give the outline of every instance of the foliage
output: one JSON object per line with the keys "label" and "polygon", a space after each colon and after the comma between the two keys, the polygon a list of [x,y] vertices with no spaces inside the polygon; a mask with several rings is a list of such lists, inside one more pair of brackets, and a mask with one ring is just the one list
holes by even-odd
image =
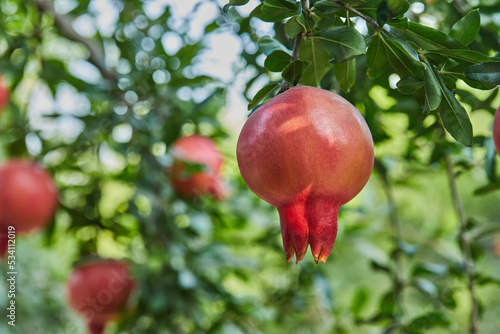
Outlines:
{"label": "foliage", "polygon": [[[494,3],[487,1],[409,1],[385,0],[313,1],[309,4],[285,0],[264,0],[253,9],[250,1],[230,0],[197,37],[191,30],[200,12],[217,5],[207,0],[199,0],[184,19],[172,15],[176,2],[157,7],[156,15],[147,10],[148,1],[111,1],[117,19],[108,27],[99,25],[98,1],[57,1],[55,10],[47,0],[1,0],[0,5],[0,71],[13,93],[10,105],[0,117],[0,161],[17,155],[39,161],[53,174],[60,189],[60,205],[54,223],[41,235],[19,238],[18,256],[19,266],[18,326],[13,329],[0,322],[1,333],[83,333],[83,323],[67,310],[63,287],[73,261],[91,255],[130,259],[140,285],[134,299],[136,313],[108,329],[110,333],[463,333],[468,330],[471,304],[464,254],[470,248],[482,333],[495,333],[498,327],[498,261],[491,249],[492,236],[498,231],[498,182],[490,126],[498,103],[500,28]],[[328,263],[316,267],[311,257],[297,266],[285,264],[277,214],[249,191],[240,177],[233,152],[239,128],[222,117],[234,83],[202,70],[198,66],[207,53],[209,39],[226,31],[241,42],[240,62],[231,77],[245,79],[244,93],[252,110],[276,93],[283,80],[338,91],[362,112],[372,132],[376,148],[376,169],[366,189],[340,213],[338,239]],[[197,132],[215,138],[227,158],[224,172],[233,187],[233,196],[223,203],[207,198],[192,200],[181,199],[172,191],[168,174],[171,144],[180,136]],[[447,181],[457,181],[468,219],[461,233]],[[91,23],[81,30],[71,23],[74,18]],[[294,39],[301,35],[301,43],[294,50]],[[3,308],[8,300],[2,295],[0,299]],[[167,35],[179,41],[178,49]]]}

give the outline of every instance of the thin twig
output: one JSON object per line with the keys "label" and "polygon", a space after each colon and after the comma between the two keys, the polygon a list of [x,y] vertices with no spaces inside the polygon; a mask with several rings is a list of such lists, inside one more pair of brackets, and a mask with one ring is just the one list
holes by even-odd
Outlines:
{"label": "thin twig", "polygon": [[333,0],[334,3],[343,8],[347,11],[352,13],[360,17],[365,20],[365,21],[376,29],[379,30],[381,29],[380,25],[374,20],[371,18],[363,14],[357,10],[349,6],[338,0]]}
{"label": "thin twig", "polygon": [[444,159],[448,176],[454,206],[459,219],[460,226],[459,233],[460,246],[463,254],[466,273],[468,281],[468,288],[470,296],[471,304],[470,324],[469,331],[470,334],[476,334],[478,330],[477,326],[478,320],[478,308],[477,299],[475,294],[474,277],[474,270],[470,247],[467,240],[466,233],[466,218],[462,202],[458,190],[456,182],[456,175],[453,170],[453,165],[450,156],[445,153],[444,155]]}
{"label": "thin twig", "polygon": [[386,195],[389,208],[389,216],[391,227],[393,231],[393,242],[395,247],[393,255],[395,266],[394,276],[393,280],[396,305],[395,319],[397,324],[400,322],[403,314],[402,305],[402,295],[404,283],[403,284],[402,253],[402,245],[403,241],[402,238],[401,225],[397,205],[393,195],[393,191],[385,169],[381,161],[375,160],[374,166],[377,170],[385,193]]}
{"label": "thin twig", "polygon": [[[303,33],[301,32],[296,35],[294,41],[293,49],[292,54],[290,61],[290,63],[291,63],[299,58],[299,54],[302,37]],[[302,9],[307,15],[311,15],[309,9],[309,0],[301,0],[301,3]],[[289,89],[291,84],[288,81],[284,80],[278,93],[279,94]]]}
{"label": "thin twig", "polygon": [[77,33],[73,28],[72,25],[73,18],[67,15],[62,15],[57,13],[52,3],[48,0],[33,0],[42,11],[51,14],[54,18],[55,24],[60,28],[59,31],[62,36],[70,40],[83,44],[89,51],[89,61],[98,68],[104,78],[115,80],[117,79],[116,74],[110,71],[105,65],[103,48],[100,44],[92,40],[86,38]]}

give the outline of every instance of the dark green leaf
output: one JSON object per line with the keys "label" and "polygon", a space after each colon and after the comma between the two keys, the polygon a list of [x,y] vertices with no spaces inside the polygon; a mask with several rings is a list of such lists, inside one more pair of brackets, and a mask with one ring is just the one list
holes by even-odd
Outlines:
{"label": "dark green leaf", "polygon": [[326,72],[330,69],[331,65],[329,62],[329,55],[322,42],[315,38],[310,38],[312,39],[302,41],[300,49],[300,59],[309,62],[309,64],[305,69],[301,79],[301,83],[305,85],[313,86],[317,87],[320,81]]}
{"label": "dark green leaf", "polygon": [[441,50],[427,50],[422,54],[437,54],[449,57],[454,59],[460,62],[479,63],[494,62],[498,62],[498,58],[489,57],[479,52],[471,50],[447,49]]}
{"label": "dark green leaf", "polygon": [[352,86],[354,85],[356,77],[356,59],[353,59],[345,63],[335,64],[333,70],[334,68],[334,73],[338,83],[341,89],[345,92],[349,92]]}
{"label": "dark green leaf", "polygon": [[366,63],[367,61],[368,70],[367,74],[371,77],[375,78],[381,75],[385,70],[387,66],[387,63],[385,47],[381,37],[377,32],[372,39],[368,47],[367,54],[367,58]]}
{"label": "dark green leaf", "polygon": [[292,17],[286,22],[285,27],[285,32],[289,38],[294,38],[296,35],[305,31],[305,27],[298,21],[297,16],[293,16],[295,17]]}
{"label": "dark green leaf", "polygon": [[428,262],[420,262],[422,263],[418,263],[413,267],[412,272],[412,276],[418,276],[423,274],[440,275],[438,276],[446,275],[448,271],[448,269],[445,265],[441,264],[437,264]]}
{"label": "dark green leaf", "polygon": [[283,71],[282,74],[283,79],[295,85],[297,84],[304,71],[306,64],[304,61],[299,60],[295,60],[287,65]]}
{"label": "dark green leaf", "polygon": [[299,8],[298,3],[285,0],[266,0],[261,4],[254,9],[250,15],[258,18],[264,21],[269,22],[276,22],[297,14]]}
{"label": "dark green leaf", "polygon": [[424,64],[414,59],[416,51],[409,45],[398,40],[395,40],[389,36],[384,35],[380,35],[382,40],[386,47],[385,52],[390,63],[394,70],[402,77],[411,76],[424,79]]}
{"label": "dark green leaf", "polygon": [[393,315],[395,311],[396,303],[395,295],[394,291],[389,291],[391,292],[386,293],[382,299],[379,308],[380,309],[380,313],[384,316],[391,316]]}
{"label": "dark green leaf", "polygon": [[480,19],[479,10],[475,9],[462,18],[454,24],[449,34],[449,35],[465,45],[469,44],[476,39],[480,29]]}
{"label": "dark green leaf", "polygon": [[289,53],[289,50],[282,44],[269,36],[263,36],[263,37],[259,39],[258,44],[260,51],[267,56],[271,54],[272,52],[276,50],[280,50],[286,53]]}
{"label": "dark green leaf", "polygon": [[255,107],[258,103],[280,86],[280,84],[276,83],[274,84],[268,84],[258,91],[248,106],[248,110],[250,110]]}
{"label": "dark green leaf", "polygon": [[325,46],[334,62],[339,63],[346,62],[366,52],[366,45],[363,36],[354,28],[350,26],[342,26],[320,32],[317,38],[319,38]]}
{"label": "dark green leaf", "polygon": [[441,102],[442,96],[438,81],[433,72],[431,64],[427,62],[424,72],[425,92],[425,96],[424,113],[428,113],[437,109]]}
{"label": "dark green leaf", "polygon": [[358,317],[360,313],[366,305],[368,301],[369,297],[369,292],[366,288],[362,287],[361,288],[357,290],[353,298],[351,306],[351,311],[354,315],[354,316]]}
{"label": "dark green leaf", "polygon": [[325,0],[321,0],[314,3],[314,9],[315,9],[322,13],[327,14],[334,14],[345,13],[345,9],[344,9],[335,3],[330,1]]}
{"label": "dark green leaf", "polygon": [[474,195],[485,195],[498,190],[500,189],[500,182],[495,182],[497,183],[491,183],[484,186],[478,188],[474,190]]}
{"label": "dark green leaf", "polygon": [[465,72],[466,77],[472,80],[485,82],[496,85],[500,85],[500,62],[492,62],[490,63],[483,63],[474,65],[468,68]]}
{"label": "dark green leaf", "polygon": [[440,108],[440,116],[445,128],[452,136],[455,139],[464,146],[472,146],[473,135],[472,125],[465,109],[448,88],[445,83],[441,75],[433,66],[431,66],[436,78],[437,78],[442,95],[442,102]]}
{"label": "dark green leaf", "polygon": [[409,3],[405,0],[382,0],[377,8],[377,21],[381,27],[382,26],[393,18],[397,16],[406,12],[409,8]]}
{"label": "dark green leaf", "polygon": [[494,142],[492,138],[490,138],[487,142],[487,152],[486,156],[485,163],[486,174],[490,183],[494,183],[496,180],[496,159],[497,153],[495,147]]}
{"label": "dark green leaf", "polygon": [[281,72],[290,62],[291,55],[281,50],[276,50],[267,56],[267,57],[264,63],[265,68],[273,72]]}
{"label": "dark green leaf", "polygon": [[407,325],[404,328],[405,333],[416,334],[425,333],[435,327],[445,327],[449,326],[450,322],[443,313],[437,312],[429,312],[425,314],[418,317],[414,319]]}
{"label": "dark green leaf", "polygon": [[402,79],[397,83],[397,90],[403,94],[411,94],[425,86],[424,85],[424,81],[420,79],[413,77],[406,77]]}
{"label": "dark green leaf", "polygon": [[427,42],[443,48],[452,49],[468,49],[464,44],[450,36],[439,30],[426,26],[413,22],[409,22],[408,31],[410,31],[417,35],[420,38]]}

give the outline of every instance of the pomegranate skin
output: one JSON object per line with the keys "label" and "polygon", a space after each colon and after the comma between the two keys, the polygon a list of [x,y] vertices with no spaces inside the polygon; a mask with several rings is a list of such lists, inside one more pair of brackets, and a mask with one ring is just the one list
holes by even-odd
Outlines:
{"label": "pomegranate skin", "polygon": [[175,190],[180,196],[188,198],[195,198],[205,195],[210,195],[217,199],[222,200],[228,196],[228,190],[226,185],[222,179],[220,173],[223,162],[223,158],[214,141],[207,137],[200,135],[192,135],[179,138],[172,146],[172,153],[174,160],[171,170],[171,177],[172,185]]}
{"label": "pomegranate skin", "polygon": [[497,154],[500,154],[500,107],[499,107],[496,112],[494,117],[493,130],[493,139],[496,151],[497,151]]}
{"label": "pomegranate skin", "polygon": [[118,317],[120,312],[125,306],[129,297],[136,285],[135,281],[130,274],[129,265],[123,261],[109,259],[87,262],[74,269],[67,283],[67,295],[70,306],[78,313],[85,317],[89,334],[99,334],[103,333],[107,322],[112,320]]}
{"label": "pomegranate skin", "polygon": [[372,136],[364,119],[357,109],[345,99],[334,93],[317,88],[305,86],[296,86],[278,95],[261,106],[249,117],[240,134],[237,146],[237,157],[241,175],[250,189],[258,196],[278,209],[283,242],[287,263],[296,255],[296,264],[303,260],[309,243],[315,261],[325,262],[333,247],[337,233],[337,220],[339,208],[357,195],[368,181],[373,167],[374,153]]}
{"label": "pomegranate skin", "polygon": [[1,76],[0,77],[0,113],[8,106],[10,98],[10,93],[9,89],[4,82]]}
{"label": "pomegranate skin", "polygon": [[27,160],[12,159],[0,167],[0,220],[3,224],[12,225],[16,228],[16,233],[24,234],[36,231],[43,228],[49,223],[53,216],[58,204],[58,192],[51,176],[42,168],[35,163]]}

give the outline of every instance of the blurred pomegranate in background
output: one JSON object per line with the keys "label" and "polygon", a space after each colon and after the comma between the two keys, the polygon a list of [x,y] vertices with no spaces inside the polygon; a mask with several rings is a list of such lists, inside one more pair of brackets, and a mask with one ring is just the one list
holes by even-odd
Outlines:
{"label": "blurred pomegranate in background", "polygon": [[494,118],[493,129],[493,133],[492,135],[497,154],[500,154],[500,107],[499,107],[496,112]]}
{"label": "blurred pomegranate in background", "polygon": [[130,275],[130,271],[128,263],[120,260],[105,259],[103,260],[91,261],[82,263],[74,269],[67,283],[67,295],[70,306],[85,319],[89,334],[102,334],[108,322],[116,319],[126,306],[129,297],[136,285],[134,278]]}
{"label": "blurred pomegranate in background", "polygon": [[172,146],[171,152],[174,160],[173,165],[170,171],[172,185],[179,196],[189,198],[195,198],[204,195],[209,195],[219,200],[227,198],[229,194],[228,186],[223,180],[220,174],[223,162],[223,158],[214,141],[207,137],[200,135],[192,135],[179,138]]}
{"label": "blurred pomegranate in background", "polygon": [[9,88],[8,88],[3,80],[3,79],[0,75],[0,113],[8,106],[10,97],[10,93]]}
{"label": "blurred pomegranate in background", "polygon": [[42,168],[32,161],[16,159],[13,159],[0,166],[0,227],[2,236],[0,239],[0,256],[3,258],[7,249],[6,234],[8,226],[14,226],[16,235],[31,233],[44,228],[52,219],[58,204],[58,191],[51,176]]}

